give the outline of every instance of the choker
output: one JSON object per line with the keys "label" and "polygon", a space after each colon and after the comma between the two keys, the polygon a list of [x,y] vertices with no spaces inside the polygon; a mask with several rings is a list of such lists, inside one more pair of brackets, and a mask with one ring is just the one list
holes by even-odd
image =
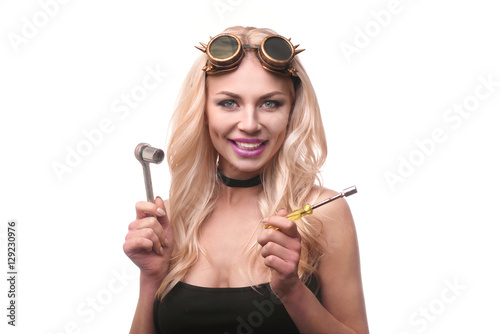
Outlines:
{"label": "choker", "polygon": [[222,174],[222,173],[218,168],[217,171],[217,175],[223,184],[229,187],[245,188],[252,187],[259,185],[262,183],[260,175],[258,175],[250,179],[244,180],[239,180],[230,178]]}

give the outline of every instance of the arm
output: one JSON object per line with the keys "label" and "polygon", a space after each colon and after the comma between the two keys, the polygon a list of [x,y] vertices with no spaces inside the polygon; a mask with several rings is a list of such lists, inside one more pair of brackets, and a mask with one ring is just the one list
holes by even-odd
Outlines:
{"label": "arm", "polygon": [[154,203],[144,202],[138,202],[136,206],[137,216],[136,220],[129,225],[129,230],[123,248],[126,255],[141,269],[140,278],[140,291],[139,298],[131,328],[130,333],[145,334],[155,334],[155,330],[153,314],[153,307],[156,292],[168,270],[173,241],[172,236],[172,232],[167,213],[168,202],[164,203],[158,196]]}
{"label": "arm", "polygon": [[[278,216],[270,217],[267,224],[280,228],[280,232],[271,229],[264,231],[261,242],[263,246],[262,253],[266,264],[273,269],[272,280],[273,289],[280,299],[301,333],[317,333],[364,334],[368,333],[368,328],[361,281],[359,254],[356,233],[352,216],[346,201],[341,199],[315,210],[314,215],[323,222],[322,234],[325,240],[325,254],[319,265],[319,278],[323,305],[319,302],[312,292],[300,281],[297,275],[298,259],[300,255],[300,239],[294,223],[283,217],[287,213],[279,211]],[[320,196],[326,198],[336,195],[331,191],[326,191]]]}
{"label": "arm", "polygon": [[130,334],[137,333],[152,334],[156,334],[153,317],[153,306],[156,292],[160,285],[162,281],[156,282],[145,276],[141,272],[140,279],[140,292],[135,314],[133,320],[130,332]]}

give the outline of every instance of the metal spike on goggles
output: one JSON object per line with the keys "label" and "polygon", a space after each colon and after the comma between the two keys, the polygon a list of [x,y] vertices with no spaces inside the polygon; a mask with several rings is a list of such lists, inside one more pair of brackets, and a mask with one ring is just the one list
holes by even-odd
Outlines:
{"label": "metal spike on goggles", "polygon": [[224,33],[218,35],[211,39],[208,45],[200,42],[203,47],[194,46],[207,54],[208,58],[207,65],[201,69],[208,74],[212,74],[230,71],[236,69],[243,58],[245,54],[244,48],[257,49],[257,56],[265,69],[274,73],[297,76],[297,70],[291,66],[294,57],[305,49],[296,50],[299,45],[294,45],[290,42],[291,38],[287,39],[279,35],[272,35],[265,38],[260,45],[252,45],[242,44],[239,38],[232,34]]}

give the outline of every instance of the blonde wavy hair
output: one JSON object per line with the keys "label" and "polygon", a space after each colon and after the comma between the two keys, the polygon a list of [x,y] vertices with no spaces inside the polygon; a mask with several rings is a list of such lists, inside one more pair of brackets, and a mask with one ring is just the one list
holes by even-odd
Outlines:
{"label": "blonde wavy hair", "polygon": [[[208,58],[205,54],[201,54],[188,73],[180,92],[175,110],[172,117],[167,149],[167,158],[171,174],[170,203],[183,203],[183,205],[170,205],[170,214],[174,240],[173,251],[168,272],[157,292],[157,296],[161,299],[181,280],[203,252],[199,240],[199,232],[203,223],[213,211],[221,188],[221,183],[216,176],[217,152],[211,142],[208,130],[205,111],[206,93],[205,72],[201,70]],[[321,187],[320,170],[326,158],[326,141],[317,98],[309,78],[296,55],[292,65],[297,71],[301,82],[295,83],[295,99],[283,145],[261,173],[263,189],[259,196],[258,204],[263,217],[272,216],[280,208],[285,208],[289,211],[302,206],[308,201],[312,201],[311,194],[320,192],[314,190],[315,185]],[[298,271],[300,279],[306,282],[317,272],[319,259],[324,254],[320,238],[320,225],[311,223],[315,217],[309,216],[296,221],[302,240],[301,256]],[[269,29],[235,26],[223,31],[238,36],[243,44],[259,44],[265,37],[276,33]],[[253,260],[258,259],[260,246],[255,240],[246,253],[253,255]],[[247,273],[251,276],[250,267]]]}

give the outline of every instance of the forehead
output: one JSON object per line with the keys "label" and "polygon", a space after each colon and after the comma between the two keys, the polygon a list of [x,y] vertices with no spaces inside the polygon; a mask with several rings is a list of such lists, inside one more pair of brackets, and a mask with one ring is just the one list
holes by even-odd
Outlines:
{"label": "forehead", "polygon": [[231,91],[243,96],[250,94],[263,95],[272,91],[280,91],[291,97],[293,96],[293,83],[290,77],[277,74],[268,71],[264,69],[258,59],[253,55],[246,54],[242,61],[236,70],[220,74],[207,76],[207,90],[209,94],[215,94],[220,91]]}

